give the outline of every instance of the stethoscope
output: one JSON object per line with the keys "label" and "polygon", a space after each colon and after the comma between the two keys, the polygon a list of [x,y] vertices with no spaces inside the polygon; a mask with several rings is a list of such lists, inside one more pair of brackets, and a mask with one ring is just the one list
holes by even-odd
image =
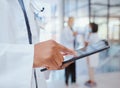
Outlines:
{"label": "stethoscope", "polygon": [[[45,25],[47,24],[46,15],[44,14],[45,8],[43,5],[42,7],[38,6],[39,5],[35,2],[31,2],[30,5],[30,7],[31,9],[34,14],[34,18],[35,22],[39,22],[40,24]],[[42,26],[41,26],[37,23],[41,30],[42,28],[45,32],[45,28]]]}
{"label": "stethoscope", "polygon": [[[18,0],[19,3],[23,12],[25,19],[27,29],[28,35],[29,44],[32,44],[32,34],[30,28],[29,22],[26,11],[23,0]],[[38,83],[37,78],[36,69],[34,69],[34,73],[35,83],[36,88],[38,88]],[[41,10],[40,8],[40,11],[37,12],[43,12],[45,8],[43,6]],[[31,4],[33,3],[30,3],[31,7],[36,10],[38,10]],[[37,5],[36,4],[36,6],[37,6]]]}
{"label": "stethoscope", "polygon": [[[39,9],[39,6],[35,3],[30,3],[30,6],[35,16],[34,10],[35,11],[38,13],[40,13],[44,12],[45,8],[46,7],[43,7]],[[35,87],[38,88],[38,83],[37,78],[36,69],[34,69],[34,75],[35,83]],[[39,21],[43,21],[43,17],[38,18],[41,20]],[[37,14],[36,16],[38,16]],[[34,5],[33,6],[33,4],[34,4]],[[35,6],[36,6],[36,7],[35,8]]]}

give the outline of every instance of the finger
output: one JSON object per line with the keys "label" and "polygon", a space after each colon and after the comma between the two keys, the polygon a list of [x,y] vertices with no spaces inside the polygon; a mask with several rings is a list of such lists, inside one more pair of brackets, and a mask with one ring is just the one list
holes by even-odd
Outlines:
{"label": "finger", "polygon": [[56,48],[54,53],[52,57],[52,64],[53,64],[55,65],[51,68],[57,69],[61,66],[63,61],[63,57],[60,53],[57,48]]}
{"label": "finger", "polygon": [[62,52],[60,53],[64,56],[68,54],[67,53]]}
{"label": "finger", "polygon": [[44,62],[44,66],[48,68],[57,68],[58,66],[55,61],[54,58],[54,57],[53,55],[52,59],[47,60],[45,64]]}
{"label": "finger", "polygon": [[63,55],[61,56],[65,56],[69,54],[68,52],[59,52]]}
{"label": "finger", "polygon": [[77,52],[76,51],[74,55],[68,52],[65,52],[61,54],[64,56],[69,55],[73,55],[75,58],[77,56]]}
{"label": "finger", "polygon": [[59,70],[62,69],[66,68],[67,67],[74,62],[68,62],[70,63],[63,64]]}
{"label": "finger", "polygon": [[64,61],[63,55],[60,53],[59,52],[56,48],[56,54],[55,52],[56,59],[55,60],[59,67],[60,66],[61,66],[63,61]]}
{"label": "finger", "polygon": [[76,52],[73,50],[67,48],[59,44],[57,44],[57,48],[61,51],[68,54],[71,54],[76,56]]}
{"label": "finger", "polygon": [[[52,68],[57,69],[58,67],[58,65],[55,60],[56,59],[52,59],[51,64],[53,64],[49,67]],[[54,57],[53,56],[53,58],[54,58]]]}
{"label": "finger", "polygon": [[51,64],[53,65],[47,67],[48,70],[57,70],[59,68],[56,62],[54,61],[53,60]]}
{"label": "finger", "polygon": [[73,63],[74,62],[68,62],[70,63],[63,64],[63,66],[61,67],[66,67]]}
{"label": "finger", "polygon": [[62,64],[63,60],[62,54],[61,56],[60,53],[56,51],[56,53],[54,53],[53,58],[51,64],[53,64],[51,67],[50,65],[48,69],[51,70],[55,70],[59,69]]}

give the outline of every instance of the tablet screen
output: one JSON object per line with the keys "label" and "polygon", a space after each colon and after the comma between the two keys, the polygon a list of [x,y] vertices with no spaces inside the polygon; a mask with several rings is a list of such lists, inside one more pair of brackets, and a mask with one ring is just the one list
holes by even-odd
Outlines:
{"label": "tablet screen", "polygon": [[78,49],[76,50],[77,54],[77,57],[70,56],[72,57],[70,58],[67,56],[65,56],[69,58],[69,59],[66,60],[66,58],[63,63],[65,64],[66,63],[80,59],[84,58],[85,57],[93,54],[98,53],[104,50],[109,48],[109,45],[107,41],[105,40],[101,40],[93,44],[87,46],[86,48],[82,49]]}

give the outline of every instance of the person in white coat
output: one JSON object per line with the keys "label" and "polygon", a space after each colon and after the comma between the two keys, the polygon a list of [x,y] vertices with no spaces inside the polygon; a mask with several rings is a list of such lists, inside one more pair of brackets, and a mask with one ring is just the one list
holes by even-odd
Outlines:
{"label": "person in white coat", "polygon": [[[75,38],[77,34],[77,31],[76,33],[73,27],[74,22],[74,18],[73,17],[69,17],[68,22],[68,26],[64,28],[64,29],[61,34],[61,44],[62,44],[68,48],[76,50],[75,49],[75,44],[76,46],[75,41],[76,43],[75,39]],[[67,82],[69,82],[69,78],[71,75],[71,83],[74,84],[76,83],[76,66],[75,62],[73,63],[67,67],[65,69],[65,82],[67,87],[69,83]],[[66,55],[65,60],[70,59],[74,56],[68,55],[70,56],[67,56]]]}
{"label": "person in white coat", "polygon": [[[39,31],[36,26],[34,20],[34,16],[30,8],[30,0],[23,0],[22,2],[17,0],[0,0],[0,88],[46,88],[45,80],[44,77],[38,68],[41,67],[47,67],[47,69],[62,69],[60,68],[65,66],[61,66],[63,61],[63,54],[74,54],[75,56],[75,52],[63,46],[52,40],[50,40],[43,42],[39,43],[38,40],[39,35]],[[33,71],[33,68],[35,68],[37,69]]]}

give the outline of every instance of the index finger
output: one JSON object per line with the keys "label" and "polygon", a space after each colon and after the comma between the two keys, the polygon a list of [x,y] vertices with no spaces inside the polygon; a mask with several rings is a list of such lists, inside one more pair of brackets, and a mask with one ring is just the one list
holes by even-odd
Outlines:
{"label": "index finger", "polygon": [[77,55],[76,51],[69,49],[62,45],[57,43],[57,49],[62,52],[68,54],[76,56]]}

